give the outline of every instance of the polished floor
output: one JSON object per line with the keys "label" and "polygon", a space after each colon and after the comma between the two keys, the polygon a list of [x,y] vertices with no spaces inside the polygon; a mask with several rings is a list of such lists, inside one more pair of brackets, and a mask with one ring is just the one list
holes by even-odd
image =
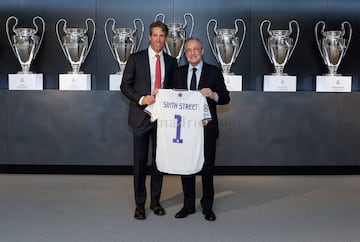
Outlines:
{"label": "polished floor", "polygon": [[[143,221],[133,219],[134,208],[131,176],[121,175],[117,176],[99,175],[40,175],[0,174],[0,242],[136,242],[140,241],[155,242],[189,241],[200,242],[222,241],[267,242],[360,242],[360,176],[353,175],[343,176],[215,176],[216,195],[214,209],[218,219],[214,222],[205,221],[201,213],[201,208],[197,205],[197,212],[183,219],[175,219],[174,214],[181,208],[182,196],[179,176],[165,176],[164,181],[162,203],[168,213],[161,217],[152,214],[147,205],[147,219]],[[198,203],[201,191],[201,183],[197,180]]]}

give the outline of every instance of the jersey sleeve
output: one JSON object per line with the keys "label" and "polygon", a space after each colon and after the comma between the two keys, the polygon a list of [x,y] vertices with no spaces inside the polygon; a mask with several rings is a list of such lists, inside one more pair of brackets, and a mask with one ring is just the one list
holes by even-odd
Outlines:
{"label": "jersey sleeve", "polygon": [[203,108],[203,120],[211,121],[210,120],[212,119],[211,115],[207,101],[205,97],[203,97],[201,101],[201,104]]}
{"label": "jersey sleeve", "polygon": [[147,106],[144,110],[144,112],[146,112],[151,117],[150,120],[152,122],[156,121],[158,118],[158,105],[157,103],[159,102],[156,102],[152,104]]}

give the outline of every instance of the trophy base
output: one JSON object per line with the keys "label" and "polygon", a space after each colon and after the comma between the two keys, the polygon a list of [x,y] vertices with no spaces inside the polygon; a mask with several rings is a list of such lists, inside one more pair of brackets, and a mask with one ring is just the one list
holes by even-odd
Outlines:
{"label": "trophy base", "polygon": [[43,74],[41,73],[36,74],[30,73],[25,73],[27,74],[21,73],[19,73],[15,74],[8,74],[9,84],[8,90],[43,90]]}
{"label": "trophy base", "polygon": [[76,71],[78,72],[74,71],[68,71],[67,74],[72,74],[73,75],[80,74],[84,74],[84,72],[82,71]]}
{"label": "trophy base", "polygon": [[336,74],[332,73],[328,73],[321,75],[324,76],[343,76],[341,74],[335,73]]}
{"label": "trophy base", "polygon": [[342,76],[338,74],[334,75],[326,75],[316,76],[316,92],[351,92],[352,81],[352,77],[350,76]]}
{"label": "trophy base", "polygon": [[297,77],[295,76],[291,76],[286,74],[282,75],[277,74],[275,75],[264,75],[264,80],[263,91],[266,92],[296,92]]}
{"label": "trophy base", "polygon": [[82,74],[76,73],[78,74],[59,74],[59,90],[83,90],[88,91],[86,90],[91,90],[91,75],[89,74]]}
{"label": "trophy base", "polygon": [[109,90],[112,91],[120,91],[120,87],[123,75],[123,74],[119,72],[120,73],[110,74],[109,77]]}
{"label": "trophy base", "polygon": [[272,75],[270,76],[288,76],[288,74],[286,73],[279,73],[275,72],[270,74]]}
{"label": "trophy base", "polygon": [[226,86],[228,91],[242,91],[242,75],[236,75],[233,73],[225,73],[227,74],[223,74],[225,83]]}

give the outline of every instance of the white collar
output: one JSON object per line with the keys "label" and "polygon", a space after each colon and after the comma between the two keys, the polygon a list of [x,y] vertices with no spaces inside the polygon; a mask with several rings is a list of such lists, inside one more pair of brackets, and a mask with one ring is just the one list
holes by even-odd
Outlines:
{"label": "white collar", "polygon": [[150,45],[148,48],[148,53],[150,58],[151,57],[155,58],[155,55],[158,54],[161,56],[163,55],[163,51],[159,52],[161,53],[156,53],[151,47]]}

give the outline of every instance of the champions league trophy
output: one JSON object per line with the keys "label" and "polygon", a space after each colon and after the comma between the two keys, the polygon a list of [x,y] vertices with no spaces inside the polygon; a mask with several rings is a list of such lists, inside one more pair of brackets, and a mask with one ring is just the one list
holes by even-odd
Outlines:
{"label": "champions league trophy", "polygon": [[[245,38],[246,32],[246,27],[245,22],[241,19],[236,19],[234,22],[235,29],[217,29],[218,22],[214,19],[210,19],[207,24],[207,36],[209,44],[213,53],[215,57],[222,67],[225,80],[225,83],[230,91],[242,91],[242,75],[235,75],[230,72],[231,65],[235,62],[239,54],[243,44]],[[210,36],[209,29],[210,25],[213,21],[215,25],[213,29],[215,36],[212,41]],[[239,22],[241,22],[243,30],[241,40],[237,35],[239,28]]]}
{"label": "champions league trophy", "polygon": [[[325,21],[319,21],[315,27],[315,34],[317,45],[324,62],[328,69],[328,73],[321,76],[317,76],[317,82],[316,86],[318,91],[346,92],[351,92],[351,76],[344,76],[337,74],[337,70],[341,62],[345,55],[350,43],[352,35],[352,30],[351,26],[349,22],[345,21],[341,24],[341,30],[337,30],[325,31]],[[321,33],[322,38],[318,37]],[[345,35],[347,38],[346,40]]]}
{"label": "champions league trophy", "polygon": [[[329,71],[328,75],[337,75],[337,70],[339,65],[345,54],[351,40],[352,34],[352,29],[350,23],[346,21],[341,24],[341,31],[337,30],[329,31],[325,31],[325,21],[319,21],[315,27],[315,35],[318,48],[323,59]],[[345,26],[348,26],[348,38],[347,41],[344,37],[346,33]],[[322,36],[322,39],[319,39],[319,30],[318,28],[322,25],[320,32]]]}
{"label": "champions league trophy", "polygon": [[[184,51],[184,44],[186,39],[192,36],[194,25],[194,18],[192,14],[190,13],[185,13],[183,17],[184,19],[184,23],[166,23],[166,26],[167,24],[169,30],[167,42],[166,41],[165,48],[166,52],[173,57],[175,57],[179,63]],[[155,16],[155,21],[160,21],[164,23],[165,21],[165,15],[161,13],[160,13]],[[188,25],[187,16],[190,20],[191,18],[191,23],[190,32],[188,36],[186,30]]]}
{"label": "champions league trophy", "polygon": [[[290,58],[297,44],[299,36],[299,26],[298,22],[294,20],[290,21],[288,25],[290,29],[284,30],[270,30],[271,24],[270,20],[264,20],[260,26],[260,32],[263,45],[268,56],[271,62],[274,66],[275,72],[271,75],[264,75],[264,91],[296,91],[296,76],[289,76],[283,72],[284,67]],[[291,36],[293,32],[292,24],[296,27],[295,41]],[[267,39],[265,41],[264,32],[264,27],[266,23],[268,25],[266,31],[267,35]]]}
{"label": "champions league trophy", "polygon": [[[299,26],[297,21],[293,20],[289,22],[289,30],[270,30],[271,24],[270,20],[264,20],[260,26],[260,32],[263,45],[268,56],[272,64],[274,65],[275,71],[274,75],[284,75],[283,70],[285,65],[291,56],[298,41],[299,35]],[[296,26],[297,31],[296,32],[296,36],[295,41],[290,37],[292,33],[292,23]],[[264,24],[268,24],[267,31],[269,36],[265,42],[264,33],[264,29],[263,31]]]}
{"label": "champions league trophy", "polygon": [[[138,51],[140,45],[143,38],[144,28],[144,24],[142,20],[138,18],[133,20],[133,24],[134,28],[127,28],[123,27],[119,28],[116,28],[116,23],[113,18],[109,18],[105,23],[104,28],[106,40],[109,47],[113,56],[118,63],[120,70],[115,74],[111,74],[109,80],[109,90],[120,90],[120,86],[124,69],[127,61],[130,55],[131,54]],[[111,26],[112,36],[111,41],[109,40],[108,25],[111,21]],[[137,30],[137,21],[141,29],[140,34]],[[138,42],[136,34],[140,35]]]}
{"label": "champions league trophy", "polygon": [[[6,30],[8,39],[12,49],[20,64],[22,68],[22,71],[20,71],[16,74],[9,74],[9,90],[43,90],[43,78],[42,74],[34,74],[30,71],[30,67],[31,63],[35,58],[38,52],[44,36],[45,30],[45,23],[43,19],[39,16],[34,17],[32,21],[35,28],[15,28],[18,24],[18,18],[12,16],[7,19],[6,24]],[[16,35],[11,36],[9,29],[11,29],[9,25],[11,20],[16,20],[12,28],[12,32]],[[41,33],[40,37],[36,35],[39,31],[39,28],[35,20],[39,20],[41,24]]]}
{"label": "champions league trophy", "polygon": [[[95,36],[95,22],[90,18],[85,20],[86,28],[77,28],[73,27],[69,28],[67,26],[67,21],[64,19],[59,19],[56,25],[56,32],[58,40],[65,56],[68,60],[72,67],[72,71],[68,72],[68,74],[60,74],[60,82],[59,86],[60,90],[91,90],[91,74],[84,74],[80,69],[81,65],[85,60],[90,50],[94,40]],[[92,23],[93,29],[92,36],[89,44],[89,42],[87,34],[89,29],[88,22]],[[63,27],[62,29],[65,34],[61,39],[60,34],[59,25],[63,22]]]}
{"label": "champions league trophy", "polygon": [[[119,28],[116,28],[116,23],[113,18],[109,18],[105,23],[104,29],[105,33],[106,40],[109,47],[113,56],[119,64],[120,70],[118,73],[122,73],[126,64],[128,58],[132,53],[137,52],[140,46],[143,37],[144,29],[144,24],[142,20],[138,18],[134,19],[133,24],[135,28],[127,28],[123,27]],[[137,41],[137,37],[135,35],[137,32],[137,27],[136,22],[139,22],[141,30],[139,41]],[[110,43],[107,25],[112,22],[111,28],[113,35]]]}

